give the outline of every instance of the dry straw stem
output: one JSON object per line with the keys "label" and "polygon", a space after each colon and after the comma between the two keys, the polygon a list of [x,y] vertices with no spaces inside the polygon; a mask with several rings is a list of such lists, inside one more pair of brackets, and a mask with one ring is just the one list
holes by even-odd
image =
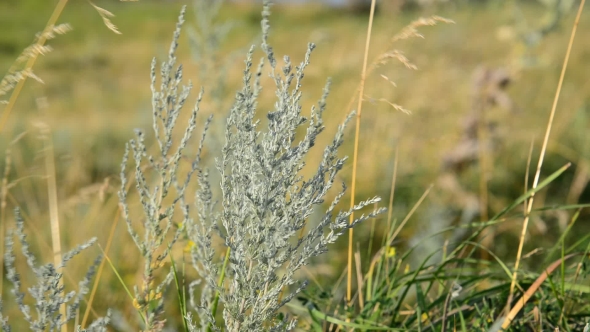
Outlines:
{"label": "dry straw stem", "polygon": [[[7,93],[14,85],[14,90],[11,95],[4,110],[0,116],[0,133],[2,133],[7,122],[10,114],[22,90],[27,78],[32,78],[42,83],[41,79],[33,74],[32,69],[39,55],[45,54],[52,49],[45,45],[46,41],[53,38],[56,34],[62,34],[72,29],[69,25],[65,24],[55,26],[57,21],[66,5],[69,0],[60,0],[57,4],[44,29],[38,36],[36,42],[25,50],[21,56],[16,60],[15,64],[28,59],[23,70],[17,72],[14,66],[10,68],[6,77],[4,77],[0,86],[0,95]],[[113,23],[108,18],[115,16],[111,12],[95,5],[89,1],[89,2],[97,11],[102,18],[107,28],[118,34],[122,34]],[[11,82],[5,81],[9,77]]]}
{"label": "dry straw stem", "polygon": [[[532,189],[536,189],[539,181],[541,169],[547,148],[548,142],[556,111],[557,105],[562,87],[573,43],[581,15],[586,0],[582,0],[580,4],[572,30],[560,76],[553,103],[541,150]],[[530,214],[533,204],[535,195],[533,193],[528,203],[527,204],[525,218],[523,224],[512,280],[507,305],[509,307],[513,297],[513,293],[517,278],[517,274],[525,238],[527,231]],[[509,326],[512,320],[509,315],[502,325],[502,328],[505,329]]]}
{"label": "dry straw stem", "polygon": [[521,299],[519,299],[511,309],[505,319],[501,327],[502,330],[506,330],[517,315],[524,306],[540,287],[547,278],[559,267],[563,264],[563,262],[575,256],[581,255],[581,253],[573,253],[557,260],[547,267],[545,270],[526,291],[523,295]]}
{"label": "dry straw stem", "polygon": [[[81,326],[84,328],[88,320],[89,315],[92,310],[92,304],[99,284],[106,260],[102,260],[99,266],[95,279],[93,287],[91,291],[90,296],[88,300],[86,309],[83,317]],[[119,207],[115,215],[115,219],[111,228],[105,249],[105,254],[108,254],[110,249],[115,232],[120,218],[121,212],[121,208]]]}
{"label": "dry straw stem", "polygon": [[[5,160],[4,173],[0,190],[0,239],[4,240],[5,236],[6,218],[5,220],[6,210],[7,205],[6,201],[8,190],[8,177],[10,173],[11,157],[11,152],[10,148],[5,151]],[[0,264],[0,298],[3,298],[2,293],[3,288],[4,272],[3,268],[5,264]],[[1,246],[0,251],[0,257],[4,257],[4,246]]]}
{"label": "dry straw stem", "polygon": [[[0,239],[4,240],[5,236],[6,222],[6,218],[7,200],[8,192],[12,184],[8,184],[8,178],[10,174],[12,162],[12,148],[20,139],[26,135],[26,131],[18,136],[11,142],[5,152],[5,162],[3,175],[0,188]],[[4,272],[4,264],[0,264],[0,299],[3,298],[2,293],[3,288]],[[0,246],[0,257],[4,257],[4,250],[5,246]]]}
{"label": "dry straw stem", "polygon": [[363,299],[364,299],[362,290],[363,288],[363,277],[361,269],[362,269],[361,265],[362,265],[360,252],[357,247],[357,250],[354,255],[355,259],[356,275],[357,279],[358,295],[359,305],[361,312],[364,308],[364,304]]}
{"label": "dry straw stem", "polygon": [[[50,216],[51,232],[54,265],[59,267],[62,261],[60,233],[59,216],[57,193],[57,186],[55,165],[54,152],[51,131],[48,125],[43,123],[38,123],[40,133],[44,142],[44,155],[46,172],[48,195],[48,200]],[[47,107],[47,100],[40,96],[36,101],[38,109],[43,113]],[[64,302],[60,308],[60,312],[63,317],[66,317],[66,305]],[[61,328],[62,332],[67,332],[67,324],[63,324]]]}
{"label": "dry straw stem", "polygon": [[[385,65],[391,59],[396,59],[410,69],[416,70],[418,68],[413,64],[399,51],[391,48],[380,54],[371,64],[368,69],[368,55],[376,1],[372,0],[366,40],[361,78],[359,85],[356,91],[358,94],[358,103],[356,116],[355,135],[353,158],[353,162],[351,193],[351,207],[354,206],[355,198],[357,167],[360,130],[360,123],[362,112],[362,104],[364,97],[364,87],[367,76],[380,66]],[[433,16],[429,18],[421,18],[411,23],[392,38],[391,43],[401,40],[415,37],[424,38],[417,29],[423,26],[435,26],[437,22],[454,23],[453,21],[437,16]],[[347,301],[350,306],[352,296],[352,269],[353,243],[354,233],[352,227],[349,231],[347,286]],[[396,109],[408,114],[411,112],[398,105],[388,102],[392,106]],[[356,98],[356,92],[345,109],[350,110]],[[395,83],[385,76],[380,76],[395,86]],[[354,220],[354,214],[350,216],[350,223]]]}
{"label": "dry straw stem", "polygon": [[[488,167],[492,162],[485,150],[486,150],[483,146],[488,140],[489,134],[486,123],[485,109],[480,109],[477,132],[478,141],[480,142],[480,147],[478,150],[478,154],[480,175],[479,192],[480,190],[479,200],[480,216],[481,220],[488,221],[488,174],[490,174],[491,169]],[[483,246],[489,249],[493,243],[494,234],[492,229],[486,227],[481,233],[479,237]],[[482,253],[482,257],[485,261],[489,259],[489,254],[485,249]]]}
{"label": "dry straw stem", "polygon": [[[97,318],[98,316],[92,307],[92,304],[105,266],[106,260],[102,260],[97,271],[96,277],[91,291],[90,296],[87,302],[87,307],[83,317],[81,326],[84,328],[88,320],[91,311]],[[116,212],[114,221],[111,227],[108,239],[104,250],[104,254],[108,255],[115,233],[117,227],[122,213],[122,208],[120,203]],[[134,171],[126,178],[130,179],[126,187],[125,191],[128,192],[133,182],[134,175]],[[114,196],[110,199],[118,199],[118,196]],[[107,203],[106,205],[111,205]],[[147,168],[148,166],[144,167]]]}
{"label": "dry straw stem", "polygon": [[[393,213],[393,198],[395,194],[395,183],[397,179],[397,169],[399,152],[399,148],[395,148],[395,160],[393,163],[393,174],[391,177],[391,190],[389,194],[389,203],[387,206],[387,234],[391,234],[391,231],[394,225],[392,224],[391,220]],[[388,272],[389,270],[389,260],[384,261]],[[386,277],[387,277],[387,284],[389,287],[389,272]]]}
{"label": "dry straw stem", "polygon": [[391,245],[395,239],[399,234],[407,222],[411,217],[427,196],[433,187],[435,185],[431,184],[425,191],[418,201],[416,203],[409,212],[404,219],[396,229],[394,233],[388,241],[388,245]]}
{"label": "dry straw stem", "polygon": [[[528,185],[530,170],[530,168],[534,146],[534,139],[535,138],[531,139],[531,142],[527,159],[526,170],[525,169],[524,189],[524,193],[525,195],[528,191]],[[527,210],[527,202],[525,199],[523,206],[524,213],[526,216]]]}
{"label": "dry straw stem", "polygon": [[[395,189],[397,176],[398,164],[398,159],[399,149],[400,148],[396,147],[395,152],[395,158],[392,178],[391,185],[389,201],[388,205],[387,228],[387,235],[391,234],[391,231],[394,225],[392,223],[392,212]],[[389,273],[385,276],[387,277],[387,285],[389,286],[390,279],[389,278]],[[389,260],[386,260],[386,267],[389,272],[389,261]]]}
{"label": "dry straw stem", "polygon": [[[48,36],[48,34],[52,29],[64,8],[68,0],[60,0],[56,6],[50,18],[47,23],[43,32],[37,41],[36,46],[40,48],[44,46]],[[25,76],[20,80],[19,80],[10,98],[6,107],[2,113],[0,117],[0,133],[2,133],[5,125],[8,119],[8,117],[26,81],[27,76]],[[34,54],[34,55],[30,57],[25,66],[24,72],[30,72],[35,63],[37,59],[38,54]]]}
{"label": "dry straw stem", "polygon": [[388,212],[387,221],[388,229],[387,234],[390,234],[391,228],[393,227],[392,222],[392,210],[394,198],[395,190],[397,176],[398,162],[398,158],[399,150],[396,146],[394,165],[392,179],[391,184],[390,195],[388,205]]}
{"label": "dry straw stem", "polygon": [[[488,180],[487,178],[489,170],[488,168],[490,161],[486,152],[483,146],[484,142],[487,142],[489,132],[488,132],[486,124],[485,110],[480,110],[480,115],[477,132],[479,141],[482,146],[479,150],[480,180],[480,210],[481,220],[488,220]],[[485,235],[482,235],[485,242]]]}
{"label": "dry straw stem", "polygon": [[[367,66],[370,41],[375,9],[376,0],[372,0],[371,5],[367,34],[364,55],[362,72],[359,90],[359,94],[357,111],[356,115],[355,134],[353,158],[353,163],[351,193],[350,209],[352,211],[355,205],[356,175],[357,171],[358,150],[360,131],[360,123],[362,111],[362,106],[364,86],[367,74]],[[353,236],[354,238],[353,228],[349,228],[349,233],[347,275],[347,304],[351,306],[352,290],[352,276]],[[354,223],[354,212],[352,212],[350,216],[350,223]],[[350,109],[350,106],[347,111]]]}
{"label": "dry straw stem", "polygon": [[[26,135],[26,132],[19,135],[8,144],[8,148],[5,150],[4,165],[4,170],[0,188],[0,239],[5,240],[6,224],[7,222],[6,217],[7,201],[9,193],[9,189],[15,185],[15,182],[8,183],[8,179],[11,172],[12,160],[12,148],[20,139]],[[4,274],[4,264],[0,264],[0,299],[2,298]],[[4,252],[5,246],[1,245],[0,248],[0,257],[4,258]]]}

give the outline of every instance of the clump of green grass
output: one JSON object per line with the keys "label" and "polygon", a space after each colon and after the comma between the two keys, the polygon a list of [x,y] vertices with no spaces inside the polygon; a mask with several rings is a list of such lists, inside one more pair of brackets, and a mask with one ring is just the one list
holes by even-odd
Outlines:
{"label": "clump of green grass", "polygon": [[[366,265],[366,270],[358,275],[361,280],[354,296],[352,305],[340,294],[338,285],[325,290],[315,289],[307,290],[300,299],[304,306],[292,305],[293,309],[308,313],[311,318],[308,326],[315,331],[333,331],[343,328],[400,331],[498,331],[510,316],[509,324],[503,329],[511,331],[540,331],[561,329],[575,331],[587,329],[590,319],[590,303],[588,299],[590,288],[586,285],[590,277],[585,266],[590,255],[590,247],[587,243],[588,237],[569,247],[565,247],[565,240],[579,214],[578,210],[568,230],[561,236],[561,240],[543,254],[538,251],[530,253],[526,259],[544,259],[543,270],[539,272],[520,268],[514,300],[510,300],[513,265],[503,261],[488,249],[482,246],[478,239],[486,229],[504,223],[514,217],[514,209],[561,176],[567,170],[567,165],[522,196],[500,213],[489,220],[461,226],[476,230],[460,243],[448,243],[443,247],[440,261],[433,261],[431,257],[439,255],[441,248],[430,252],[417,266],[411,257],[415,250],[422,246],[428,247],[427,243],[440,234],[434,234],[405,251],[397,250],[394,240],[400,229],[394,227],[384,238],[380,249]],[[487,251],[492,261],[477,258],[477,251]],[[589,205],[559,206],[562,209],[580,209]],[[441,234],[455,231],[454,226],[441,230]],[[507,303],[509,311],[505,311]]]}

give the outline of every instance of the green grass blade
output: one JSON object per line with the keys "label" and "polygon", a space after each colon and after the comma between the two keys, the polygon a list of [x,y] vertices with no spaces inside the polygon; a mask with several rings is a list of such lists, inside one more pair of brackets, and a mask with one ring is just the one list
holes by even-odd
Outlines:
{"label": "green grass blade", "polygon": [[[125,284],[121,276],[108,256],[99,243],[98,246],[102,252],[105,258],[121,284],[128,295],[132,303],[135,299],[128,288]],[[146,323],[146,319],[142,312],[138,310],[143,322]]]}
{"label": "green grass blade", "polygon": [[170,252],[170,246],[168,250],[168,255],[170,256],[173,274],[176,287],[177,291],[177,296],[182,316],[184,331],[188,332],[188,325],[186,319],[186,313],[187,315],[186,306],[186,302],[184,296],[183,297],[184,291],[184,284],[181,288],[175,263],[175,262],[171,253]]}
{"label": "green grass blade", "polygon": [[348,322],[329,315],[320,311],[312,306],[307,306],[305,307],[298,304],[292,303],[288,303],[287,306],[300,311],[307,311],[310,315],[313,320],[324,321],[344,327],[359,329],[363,329],[373,331],[403,331],[402,329],[394,328],[378,325],[373,322],[362,323]]}
{"label": "green grass blade", "polygon": [[571,163],[568,163],[552,174],[544,180],[540,182],[536,188],[531,189],[524,194],[518,198],[510,205],[503,210],[492,218],[489,220],[493,221],[498,219],[517,206],[523,203],[526,199],[530,197],[545,187],[552,182],[563,173],[571,166]]}
{"label": "green grass blade", "polygon": [[[579,210],[572,216],[571,221],[566,229],[561,235],[557,242],[556,242],[555,246],[552,247],[549,252],[546,256],[544,260],[544,265],[551,260],[553,256],[558,249],[559,248],[563,250],[561,251],[565,250],[564,245],[565,247],[565,239],[571,230],[578,218],[581,210]],[[562,257],[566,255],[562,252]]]}

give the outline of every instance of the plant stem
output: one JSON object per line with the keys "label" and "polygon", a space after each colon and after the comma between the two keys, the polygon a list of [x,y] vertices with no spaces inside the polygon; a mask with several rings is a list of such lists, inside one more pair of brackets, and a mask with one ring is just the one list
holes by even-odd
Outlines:
{"label": "plant stem", "polygon": [[[353,167],[351,185],[351,204],[350,202],[351,210],[354,206],[355,198],[358,150],[360,131],[360,122],[361,118],[364,89],[364,85],[367,74],[367,69],[368,53],[375,9],[376,0],[372,0],[371,4],[371,8],[368,26],[361,79],[359,91],[358,107],[356,117],[355,139],[354,144]],[[347,283],[347,291],[346,295],[347,305],[352,305],[351,301],[352,297],[352,251],[354,234],[352,227],[349,231],[348,258]],[[351,213],[350,218],[350,223],[354,222],[354,213]]]}
{"label": "plant stem", "polygon": [[[3,130],[5,125],[8,120],[8,117],[15,104],[18,97],[26,81],[27,77],[26,74],[17,84],[9,100],[0,117],[0,134]],[[68,0],[60,0],[56,6],[42,33],[37,41],[36,45],[40,47],[44,45],[47,39],[47,32],[51,31],[57,20],[61,14]],[[31,56],[27,62],[23,71],[24,72],[31,70],[37,60],[38,54],[34,54],[36,55]]]}
{"label": "plant stem", "polygon": [[[576,18],[573,25],[568,45],[556,91],[553,102],[552,107],[541,150],[535,175],[532,187],[533,190],[537,188],[550,134],[554,119],[559,98],[571,52],[572,46],[583,9],[586,0],[582,0],[580,3]],[[510,289],[508,300],[506,305],[506,309],[510,308],[516,283],[518,270],[524,243],[534,199],[534,191],[527,204],[527,208],[522,227],[520,239]],[[502,329],[507,329],[513,318],[513,317],[508,316],[502,325]],[[521,305],[524,305],[525,300]]]}
{"label": "plant stem", "polygon": [[[218,287],[222,287],[223,281],[224,281],[225,273],[229,259],[230,254],[232,249],[228,247],[226,251],[226,253],[225,257],[220,276],[218,282]],[[213,304],[212,311],[212,316],[215,317],[218,306],[219,298],[219,290],[217,290]],[[212,331],[211,326],[211,324],[209,324],[207,330],[207,332],[211,332]]]}

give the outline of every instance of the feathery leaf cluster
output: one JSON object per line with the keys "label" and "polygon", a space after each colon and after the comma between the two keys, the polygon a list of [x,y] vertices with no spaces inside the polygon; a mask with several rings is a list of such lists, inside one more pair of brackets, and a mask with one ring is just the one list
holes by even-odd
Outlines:
{"label": "feathery leaf cluster", "polygon": [[[15,232],[9,231],[5,241],[6,250],[4,261],[6,268],[6,277],[13,285],[12,293],[19,308],[25,319],[29,324],[31,331],[59,331],[62,326],[74,318],[83,298],[89,291],[89,284],[96,271],[97,267],[101,260],[100,255],[92,264],[83,280],[78,283],[78,291],[71,291],[66,293],[62,281],[63,275],[59,272],[72,258],[91,246],[96,242],[96,237],[76,247],[63,255],[61,263],[57,266],[51,263],[37,266],[36,258],[30,249],[24,230],[24,222],[18,209],[15,212],[16,228]],[[29,295],[34,299],[36,315],[32,312],[31,307],[25,303],[25,293],[21,292],[22,285],[21,278],[15,267],[16,257],[14,250],[14,244],[13,235],[16,235],[21,245],[21,251],[27,263],[37,280],[37,284],[29,288]],[[107,313],[107,317],[99,319],[89,326],[85,331],[99,332],[106,331],[106,326],[110,320]],[[8,322],[8,318],[4,318],[0,313],[0,326],[4,332],[12,331]],[[62,305],[66,305],[66,317],[61,316],[60,309]],[[0,312],[2,308],[2,299],[0,299]]]}
{"label": "feathery leaf cluster", "polygon": [[[168,246],[173,245],[184,231],[190,241],[192,262],[201,279],[191,282],[191,302],[199,319],[193,323],[193,315],[186,317],[190,331],[220,330],[222,324],[227,331],[280,331],[293,329],[295,322],[286,318],[277,319],[279,310],[304,288],[307,283],[296,280],[295,273],[313,257],[322,254],[344,231],[383,211],[378,210],[358,218],[352,223],[347,220],[353,212],[379,201],[376,197],[360,203],[351,210],[337,213],[333,210],[344,196],[345,186],[316,223],[308,225],[312,212],[323,203],[346,159],[338,157],[337,152],[342,143],[345,123],[340,126],[331,144],[325,148],[322,159],[314,175],[307,179],[300,175],[307,154],[324,128],[322,117],[329,89],[329,81],[317,105],[313,107],[309,118],[303,117],[301,102],[303,77],[315,45],[309,44],[303,62],[294,67],[289,57],[285,55],[283,67],[279,67],[272,48],[268,43],[270,3],[265,1],[262,24],[263,35],[261,47],[266,56],[254,70],[254,46],[247,52],[242,89],[237,92],[226,123],[225,140],[220,157],[216,159],[216,169],[220,176],[220,204],[216,204],[207,169],[200,166],[200,153],[203,149],[205,133],[211,118],[207,120],[195,157],[183,181],[179,182],[179,163],[195,129],[198,108],[203,92],[199,95],[183,137],[175,151],[172,131],[190,90],[190,85],[177,92],[182,78],[182,66],[174,71],[175,56],[184,10],[181,14],[167,61],[162,64],[160,91],[155,90],[155,61],[152,67],[152,79],[154,134],[161,154],[156,158],[147,155],[144,133],[137,131],[137,138],[131,141],[123,162],[120,198],[127,220],[129,232],[145,259],[144,277],[146,281],[143,293],[136,293],[140,311],[147,304],[154,272],[167,256],[167,250],[154,257],[171,230],[175,208],[182,210],[182,226],[175,230]],[[136,188],[144,213],[144,239],[132,227],[126,190],[128,183],[125,174],[129,151],[134,155]],[[261,82],[266,62],[270,65],[269,75],[275,84],[276,101],[273,109],[266,113],[266,130],[257,118],[258,100],[262,90]],[[163,321],[156,319],[164,313],[161,299],[158,308],[147,313],[147,329],[157,329]],[[186,190],[194,174],[198,185],[193,208],[186,203]],[[221,255],[213,247],[215,237],[221,238],[227,249],[222,269],[217,262]],[[171,188],[177,189],[169,205],[163,203]],[[155,179],[149,179],[142,162],[146,159]],[[223,305],[223,322],[216,321],[219,302]],[[304,138],[298,139],[296,133],[303,126],[305,130]],[[200,291],[200,300],[194,294],[198,287]],[[152,189],[150,181],[158,183]]]}

